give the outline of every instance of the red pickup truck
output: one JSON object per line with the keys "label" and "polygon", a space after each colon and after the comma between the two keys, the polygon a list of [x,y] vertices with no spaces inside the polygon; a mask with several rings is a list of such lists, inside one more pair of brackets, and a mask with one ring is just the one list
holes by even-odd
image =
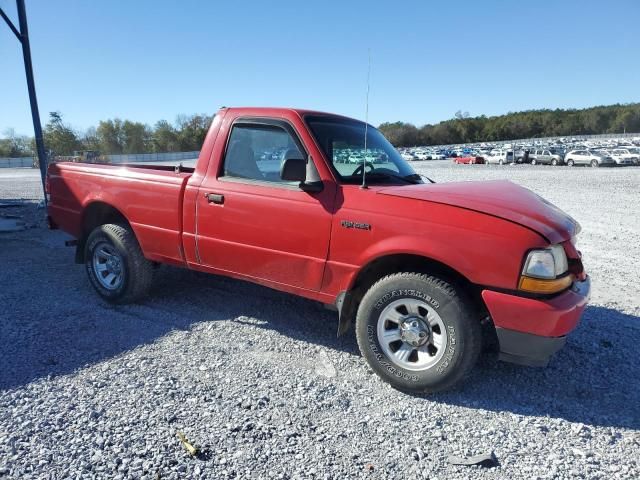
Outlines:
{"label": "red pickup truck", "polygon": [[163,263],[246,280],[321,302],[338,310],[340,335],[354,322],[359,349],[376,373],[396,388],[407,391],[431,392],[450,388],[468,374],[479,355],[486,329],[498,343],[501,359],[528,365],[546,365],[550,356],[563,346],[567,334],[576,326],[588,300],[591,285],[575,245],[580,228],[577,222],[541,197],[508,181],[466,182],[437,184],[417,174],[376,128],[362,122],[337,115],[302,110],[274,108],[223,108],[215,116],[194,168],[166,166],[59,163],[50,165],[47,180],[49,224],[76,237],[76,262],[84,264],[91,284],[103,299],[119,303],[138,301],[148,293],[156,265]]}

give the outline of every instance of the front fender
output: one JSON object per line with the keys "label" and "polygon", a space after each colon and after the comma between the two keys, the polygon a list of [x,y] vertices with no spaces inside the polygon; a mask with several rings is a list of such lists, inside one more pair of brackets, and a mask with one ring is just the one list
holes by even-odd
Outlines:
{"label": "front fender", "polygon": [[371,226],[371,230],[359,230],[334,227],[329,262],[336,266],[336,273],[345,275],[338,291],[351,289],[359,273],[372,262],[390,255],[410,254],[443,264],[474,284],[508,290],[516,288],[525,253],[531,248],[544,247],[547,243],[540,235],[517,224],[495,217],[463,209],[441,206],[423,211],[419,208],[428,202],[422,202],[416,206],[415,218],[381,214],[359,215]]}

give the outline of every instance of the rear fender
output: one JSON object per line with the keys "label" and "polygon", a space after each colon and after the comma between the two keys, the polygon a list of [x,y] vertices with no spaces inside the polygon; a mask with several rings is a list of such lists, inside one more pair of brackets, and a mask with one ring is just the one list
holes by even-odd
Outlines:
{"label": "rear fender", "polygon": [[81,224],[82,231],[81,235],[77,240],[75,256],[75,262],[81,264],[85,262],[85,249],[86,241],[88,237],[94,229],[102,225],[111,223],[116,224],[131,226],[129,221],[125,215],[118,209],[112,205],[101,200],[97,200],[91,202],[86,205],[82,213]]}

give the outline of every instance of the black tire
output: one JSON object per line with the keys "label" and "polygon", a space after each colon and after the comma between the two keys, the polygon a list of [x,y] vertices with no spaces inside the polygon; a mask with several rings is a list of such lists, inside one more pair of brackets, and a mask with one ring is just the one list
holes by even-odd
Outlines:
{"label": "black tire", "polygon": [[[85,265],[90,282],[99,295],[104,299],[112,303],[123,304],[138,301],[146,295],[151,286],[153,277],[153,264],[145,258],[134,234],[130,227],[116,224],[105,224],[94,229],[89,236],[85,245]],[[93,259],[101,255],[96,252],[99,248],[108,249],[113,253],[112,257],[117,258],[118,276],[122,275],[115,286],[108,288],[104,285],[104,276],[97,271],[99,267]],[[101,275],[103,280],[98,279]]]}
{"label": "black tire", "polygon": [[555,158],[551,160],[551,165],[553,166],[557,166],[558,164],[557,158],[556,160]]}
{"label": "black tire", "polygon": [[530,165],[536,165],[537,163],[536,159],[532,159],[530,163],[532,164]]}
{"label": "black tire", "polygon": [[590,165],[592,168],[596,168],[599,167],[599,164],[597,160],[593,159],[590,164]]}
{"label": "black tire", "polygon": [[[450,284],[436,277],[414,273],[398,273],[384,277],[372,286],[363,297],[356,316],[356,334],[360,351],[374,371],[385,381],[398,390],[410,392],[430,393],[450,389],[463,380],[473,368],[481,351],[482,335],[480,323],[474,316],[470,302]],[[434,363],[423,369],[403,368],[388,352],[394,343],[401,342],[396,352],[404,348],[412,353],[406,355],[405,364],[410,363],[412,355],[419,363],[418,353],[404,338],[390,343],[386,340],[387,348],[381,342],[378,333],[380,327],[387,333],[394,329],[384,330],[388,321],[382,315],[399,302],[405,301],[421,304],[432,320],[436,315],[445,332],[441,353],[430,344],[420,346],[422,357],[433,356]],[[428,341],[435,337],[437,326],[440,336],[442,327],[436,325],[429,328]],[[398,321],[405,324],[415,317],[409,314],[405,320]],[[426,312],[422,319],[428,318]],[[435,353],[427,350],[433,348]]]}
{"label": "black tire", "polygon": [[574,166],[574,161],[573,159],[569,159],[568,161],[567,159],[567,166],[572,167]]}
{"label": "black tire", "polygon": [[503,159],[500,159],[498,163],[500,164],[498,165],[503,165],[504,163]]}

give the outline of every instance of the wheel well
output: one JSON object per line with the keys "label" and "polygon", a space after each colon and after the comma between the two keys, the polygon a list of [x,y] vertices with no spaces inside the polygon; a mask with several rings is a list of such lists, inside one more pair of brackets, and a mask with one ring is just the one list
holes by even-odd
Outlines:
{"label": "wheel well", "polygon": [[342,297],[341,304],[339,308],[340,316],[339,334],[344,333],[355,316],[360,301],[369,288],[380,279],[391,274],[405,272],[411,272],[427,274],[436,276],[454,285],[458,291],[466,295],[467,297],[481,313],[479,319],[486,314],[486,308],[482,300],[480,288],[454,269],[443,263],[426,257],[410,254],[395,254],[379,258],[371,262],[361,269],[348,292]]}
{"label": "wheel well", "polygon": [[82,232],[77,244],[75,261],[78,263],[84,263],[84,249],[87,237],[97,227],[101,225],[113,223],[113,224],[130,225],[125,216],[117,209],[111,205],[103,202],[93,202],[86,207],[82,216]]}

